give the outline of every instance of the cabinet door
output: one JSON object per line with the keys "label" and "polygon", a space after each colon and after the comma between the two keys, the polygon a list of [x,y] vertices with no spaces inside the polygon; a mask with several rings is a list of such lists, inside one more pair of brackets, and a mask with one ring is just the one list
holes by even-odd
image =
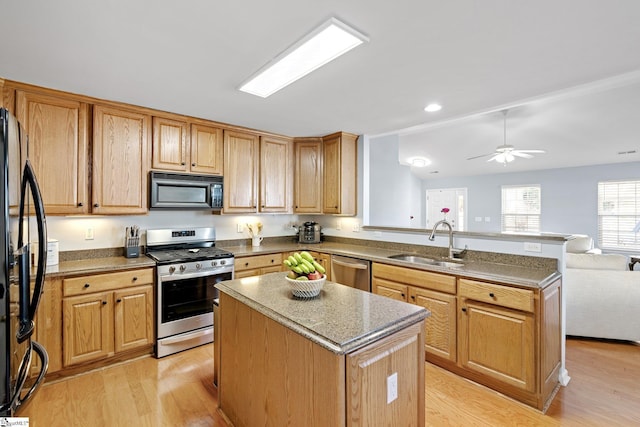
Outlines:
{"label": "cabinet door", "polygon": [[459,339],[459,360],[463,367],[523,390],[532,392],[536,390],[535,357],[534,314],[464,299],[462,299],[459,315],[460,334]]}
{"label": "cabinet door", "polygon": [[111,107],[96,105],[94,109],[93,182],[93,201],[92,212],[98,214],[143,214],[147,212],[147,175],[149,168],[149,147],[148,138],[151,120],[149,116],[134,111]]}
{"label": "cabinet door", "polygon": [[240,270],[236,270],[234,273],[234,279],[238,279],[248,277],[257,276],[261,275],[261,269],[259,268],[254,268],[256,269]]}
{"label": "cabinet door", "polygon": [[372,289],[373,293],[377,294],[401,301],[408,301],[408,286],[398,283],[374,277],[372,280]]}
{"label": "cabinet door", "polygon": [[126,350],[153,344],[153,287],[149,285],[114,291],[115,309],[114,335],[115,341],[115,351],[120,352]]}
{"label": "cabinet door", "polygon": [[257,135],[230,131],[224,131],[224,169],[225,173],[224,208],[224,213],[253,213],[257,211],[257,179],[259,156],[259,139]]}
{"label": "cabinet door", "polygon": [[109,356],[113,354],[113,292],[106,292],[66,298],[63,299],[63,327],[64,331],[63,342],[64,366],[95,360]]}
{"label": "cabinet door", "polygon": [[294,196],[294,211],[297,213],[322,213],[322,200],[322,143],[321,139],[305,139],[294,141],[295,159]]}
{"label": "cabinet door", "polygon": [[409,291],[410,295],[410,302],[425,308],[432,313],[425,323],[425,348],[426,352],[456,362],[456,319],[457,315],[456,304],[456,296],[449,294],[411,287]]}
{"label": "cabinet door", "polygon": [[191,124],[191,161],[190,168],[191,172],[196,173],[219,175],[223,175],[223,155],[224,151],[223,136],[223,131],[219,128],[211,127],[198,124]]}
{"label": "cabinet door", "polygon": [[159,117],[153,117],[152,168],[174,171],[185,172],[189,170],[187,154],[188,134],[188,126],[186,122],[173,120]]}
{"label": "cabinet door", "polygon": [[357,136],[340,132],[324,138],[323,145],[323,200],[322,205],[323,213],[330,214],[356,215],[356,207],[357,157]]}
{"label": "cabinet door", "polygon": [[[46,214],[88,214],[88,174],[87,170],[88,158],[88,105],[74,100],[17,90],[16,95],[17,110],[16,115],[29,136],[29,152],[43,198]],[[12,186],[11,191],[19,191],[17,187]]]}
{"label": "cabinet door", "polygon": [[289,161],[291,153],[291,141],[284,139],[279,139],[271,137],[260,137],[260,200],[259,211],[271,213],[285,213],[290,212],[290,196],[292,188],[291,183],[291,166]]}

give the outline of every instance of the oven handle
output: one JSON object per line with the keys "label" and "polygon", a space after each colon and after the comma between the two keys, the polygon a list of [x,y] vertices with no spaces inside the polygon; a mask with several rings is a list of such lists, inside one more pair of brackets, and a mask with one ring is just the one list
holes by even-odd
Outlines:
{"label": "oven handle", "polygon": [[162,340],[162,345],[170,345],[184,342],[196,339],[205,336],[213,334],[213,327],[192,333],[187,334],[183,334],[172,338],[166,338]]}
{"label": "oven handle", "polygon": [[172,281],[185,280],[193,278],[213,276],[218,274],[229,273],[233,273],[233,268],[226,268],[222,269],[214,270],[209,270],[205,272],[200,272],[185,274],[178,273],[178,275],[160,275],[158,279],[162,282],[168,281]]}

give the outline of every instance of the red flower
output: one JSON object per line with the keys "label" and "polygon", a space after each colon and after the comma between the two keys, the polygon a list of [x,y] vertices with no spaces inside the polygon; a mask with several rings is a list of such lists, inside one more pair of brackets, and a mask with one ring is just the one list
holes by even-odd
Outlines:
{"label": "red flower", "polygon": [[443,213],[447,213],[451,210],[448,208],[444,208],[440,211]]}

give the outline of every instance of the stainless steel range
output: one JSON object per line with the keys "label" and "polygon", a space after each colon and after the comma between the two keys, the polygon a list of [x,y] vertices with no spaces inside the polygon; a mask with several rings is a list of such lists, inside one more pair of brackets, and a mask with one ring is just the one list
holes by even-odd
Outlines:
{"label": "stainless steel range", "polygon": [[156,323],[156,354],[158,358],[213,341],[213,303],[218,297],[218,291],[214,285],[220,281],[232,279],[234,274],[234,254],[215,247],[215,228],[211,227],[201,228],[153,229],[147,230],[147,239],[146,254],[157,262]]}

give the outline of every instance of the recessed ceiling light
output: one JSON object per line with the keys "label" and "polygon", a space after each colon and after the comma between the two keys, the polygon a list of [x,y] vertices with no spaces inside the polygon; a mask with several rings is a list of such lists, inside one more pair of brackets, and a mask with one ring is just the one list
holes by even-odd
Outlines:
{"label": "recessed ceiling light", "polygon": [[442,109],[442,105],[436,103],[432,103],[428,105],[423,109],[427,112],[436,112]]}
{"label": "recessed ceiling light", "polygon": [[425,167],[430,164],[432,163],[429,159],[422,157],[414,157],[409,159],[409,164],[414,167]]}
{"label": "recessed ceiling light", "polygon": [[370,39],[366,36],[335,18],[330,18],[279,55],[253,75],[250,79],[241,86],[239,90],[265,98],[299,79],[318,68]]}

